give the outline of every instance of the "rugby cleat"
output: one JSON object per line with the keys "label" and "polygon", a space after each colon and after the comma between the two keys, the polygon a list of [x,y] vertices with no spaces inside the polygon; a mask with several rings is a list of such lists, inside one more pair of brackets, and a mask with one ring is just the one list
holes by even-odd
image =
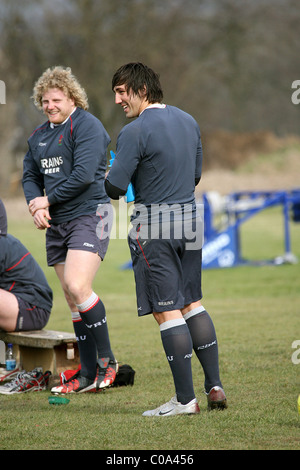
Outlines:
{"label": "rugby cleat", "polygon": [[119,367],[118,362],[107,357],[105,358],[98,359],[97,364],[97,370],[95,379],[92,381],[80,375],[81,366],[79,366],[77,370],[67,370],[60,374],[60,385],[52,388],[51,392],[56,394],[73,393],[73,392],[82,393],[88,392],[93,393],[101,391],[112,385],[115,380]]}
{"label": "rugby cleat", "polygon": [[184,414],[198,414],[200,411],[198,403],[196,397],[188,403],[184,405],[177,401],[177,397],[175,396],[168,402],[155,409],[146,411],[141,416],[160,416],[164,417],[168,416]]}
{"label": "rugby cleat", "polygon": [[227,403],[227,399],[224,391],[221,387],[217,386],[215,386],[208,392],[210,393],[206,393],[207,397],[208,407],[207,405],[208,410],[220,409],[225,409],[228,407]]}
{"label": "rugby cleat", "polygon": [[97,364],[97,372],[95,380],[95,385],[96,391],[106,388],[111,386],[115,380],[117,372],[119,368],[117,360],[112,360],[108,357],[106,358],[102,358],[98,359]]}
{"label": "rugby cleat", "polygon": [[69,380],[65,383],[54,387],[51,389],[51,393],[56,394],[60,394],[81,393],[87,393],[85,392],[93,391],[94,385],[94,381],[80,375],[80,372],[78,372]]}

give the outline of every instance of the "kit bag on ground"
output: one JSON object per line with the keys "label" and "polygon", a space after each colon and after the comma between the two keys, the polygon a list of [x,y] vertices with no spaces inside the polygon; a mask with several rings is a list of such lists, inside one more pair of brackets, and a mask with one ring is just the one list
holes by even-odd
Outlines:
{"label": "kit bag on ground", "polygon": [[133,385],[134,383],[135,370],[129,365],[128,364],[124,364],[119,366],[119,369],[114,382],[113,381],[112,387],[122,386]]}

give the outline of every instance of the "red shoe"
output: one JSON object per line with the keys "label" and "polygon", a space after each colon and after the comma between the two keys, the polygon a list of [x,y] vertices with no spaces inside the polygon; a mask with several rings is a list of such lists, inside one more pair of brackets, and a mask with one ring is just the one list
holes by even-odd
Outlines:
{"label": "red shoe", "polygon": [[36,368],[29,372],[24,371],[18,374],[16,378],[11,381],[0,387],[0,393],[6,395],[17,394],[34,391],[41,391],[46,390],[49,380],[51,373],[50,371],[46,371],[44,375],[41,368]]}
{"label": "red shoe", "polygon": [[221,387],[217,386],[214,386],[207,395],[208,406],[208,410],[219,409],[225,409],[228,407],[227,403],[227,399],[224,391]]}
{"label": "red shoe", "polygon": [[[119,367],[117,361],[111,360],[109,358],[102,358],[97,361],[97,371],[96,376],[93,382],[89,382],[88,384],[84,383],[85,378],[80,376],[81,365],[80,364],[77,370],[66,370],[60,374],[60,385],[51,389],[51,393],[60,394],[71,393],[76,392],[80,393],[87,392],[93,393],[98,392],[112,385],[115,380]],[[81,384],[77,383],[79,378]]]}
{"label": "red shoe", "polygon": [[96,391],[109,387],[112,385],[116,377],[119,368],[117,360],[111,360],[109,357],[105,358],[98,359],[97,364],[97,372],[95,380]]}
{"label": "red shoe", "polygon": [[59,376],[60,380],[60,384],[62,385],[68,382],[76,377],[81,369],[81,365],[80,364],[76,370],[66,370],[60,373]]}
{"label": "red shoe", "polygon": [[18,367],[15,368],[15,369],[11,371],[7,371],[6,369],[1,369],[0,378],[0,384],[4,383],[2,382],[10,381],[13,379],[15,379],[20,372],[24,372],[24,370],[22,370]]}
{"label": "red shoe", "polygon": [[53,387],[51,390],[51,393],[56,394],[83,393],[85,393],[91,391],[94,387],[94,381],[80,375],[80,371],[74,375],[74,378],[70,379],[65,383],[61,385]]}

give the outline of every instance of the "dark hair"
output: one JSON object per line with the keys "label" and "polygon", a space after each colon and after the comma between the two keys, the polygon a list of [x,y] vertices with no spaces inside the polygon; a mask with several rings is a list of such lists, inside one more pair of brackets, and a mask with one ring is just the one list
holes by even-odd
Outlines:
{"label": "dark hair", "polygon": [[119,85],[125,85],[127,91],[131,89],[135,95],[137,94],[146,87],[146,98],[149,103],[162,102],[163,98],[163,93],[159,79],[159,75],[155,73],[152,69],[141,63],[137,62],[138,63],[129,63],[120,67],[115,73],[112,79],[112,90]]}

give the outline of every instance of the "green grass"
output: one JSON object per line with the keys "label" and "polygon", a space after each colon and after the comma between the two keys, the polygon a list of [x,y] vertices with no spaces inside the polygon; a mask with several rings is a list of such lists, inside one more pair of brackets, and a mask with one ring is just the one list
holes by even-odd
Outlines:
{"label": "green grass", "polygon": [[[297,398],[300,391],[300,366],[292,363],[292,341],[300,339],[299,322],[300,298],[299,280],[300,264],[276,266],[243,266],[230,269],[208,270],[203,271],[204,305],[214,320],[219,342],[221,378],[228,398],[229,408],[225,411],[207,413],[206,399],[203,393],[203,373],[194,356],[193,363],[195,388],[201,409],[201,415],[172,417],[164,419],[141,417],[143,411],[168,401],[174,393],[171,375],[162,348],[158,329],[152,317],[137,318],[133,276],[132,271],[121,271],[120,266],[130,259],[126,240],[112,240],[107,257],[102,265],[95,281],[94,289],[102,298],[106,306],[112,346],[119,361],[130,364],[136,371],[134,386],[109,389],[97,395],[70,396],[70,403],[66,406],[49,406],[48,401],[49,392],[6,396],[0,395],[0,448],[18,450],[92,449],[97,450],[230,450],[297,450],[300,444],[300,419],[297,409]],[[272,209],[246,223],[242,228],[242,251],[245,258],[256,260],[273,258],[284,253],[282,218],[278,209]],[[22,240],[42,266],[54,291],[54,308],[47,328],[72,331],[70,316],[53,270],[46,267],[43,233],[36,230],[27,216],[20,222],[9,213],[9,231]],[[300,225],[291,223],[292,252],[300,259]]]}

